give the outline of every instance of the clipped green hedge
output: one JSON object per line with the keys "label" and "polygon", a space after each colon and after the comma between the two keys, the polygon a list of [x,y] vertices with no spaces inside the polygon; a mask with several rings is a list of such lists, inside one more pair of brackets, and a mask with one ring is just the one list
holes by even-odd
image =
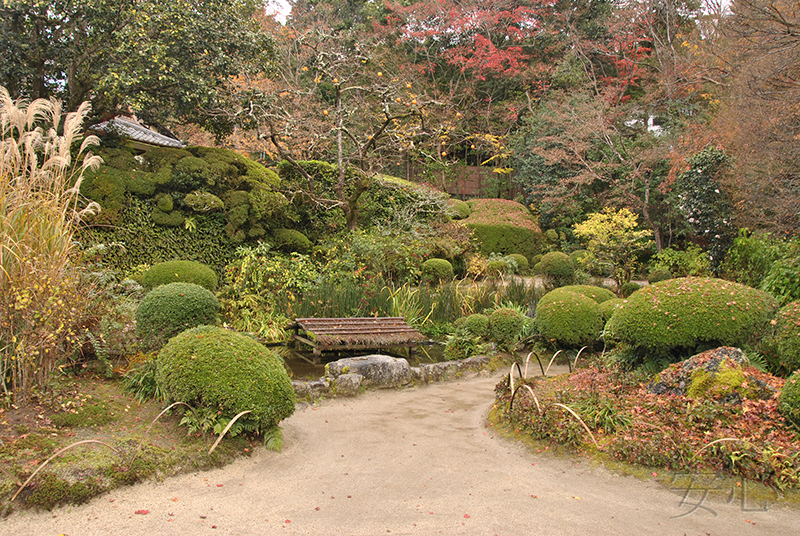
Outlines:
{"label": "clipped green hedge", "polygon": [[488,335],[489,317],[483,314],[475,313],[464,318],[463,322],[461,327],[469,333],[478,337],[484,338]]}
{"label": "clipped green hedge", "polygon": [[616,299],[617,297],[612,291],[606,288],[592,285],[569,285],[560,288],[563,290],[574,292],[581,294],[592,299],[599,304],[609,300]]}
{"label": "clipped green hedge", "polygon": [[553,345],[561,347],[575,347],[592,345],[599,337],[604,325],[603,314],[599,305],[592,297],[567,289],[575,287],[562,287],[549,292],[538,301],[534,320],[537,331],[541,337]]}
{"label": "clipped green hedge", "polygon": [[796,427],[800,428],[800,370],[790,376],[786,381],[780,393],[779,398],[778,411],[789,421]]}
{"label": "clipped green hedge", "polygon": [[287,253],[305,253],[311,250],[313,245],[309,239],[302,232],[292,229],[277,229],[273,232],[273,236],[276,248]]}
{"label": "clipped green hedge", "polygon": [[552,286],[559,287],[571,285],[574,281],[575,268],[569,256],[562,252],[549,252],[543,256],[540,262],[542,272],[549,280]]}
{"label": "clipped green hedge", "polygon": [[774,340],[778,356],[778,360],[784,370],[794,371],[800,368],[800,301],[796,301],[788,304],[781,308],[777,315],[776,320]]}
{"label": "clipped green hedge", "polygon": [[643,288],[637,283],[629,281],[630,282],[623,283],[620,288],[620,292],[623,298],[627,298],[635,292]]}
{"label": "clipped green hedge", "polygon": [[777,302],[767,293],[725,280],[710,278],[686,277],[659,282],[644,288],[633,294],[624,305],[617,310],[608,323],[607,330],[611,340],[619,341],[652,358],[679,357],[693,353],[699,345],[736,346],[746,345],[767,332],[770,322],[777,310]]}
{"label": "clipped green hedge", "polygon": [[177,282],[157,287],[147,294],[137,308],[135,315],[136,326],[135,330],[142,346],[148,350],[160,348],[167,340],[186,329],[201,325],[217,324],[220,305],[215,295],[208,290],[196,284]]}
{"label": "clipped green hedge", "polygon": [[193,283],[201,286],[213,292],[217,290],[218,280],[217,274],[210,267],[196,261],[180,260],[174,260],[155,264],[148,269],[142,276],[141,284],[146,290],[150,290],[161,285],[177,282]]}
{"label": "clipped green hedge", "polygon": [[448,261],[444,259],[437,259],[436,258],[426,260],[421,267],[421,276],[423,281],[429,282],[440,283],[452,280],[454,275],[452,264]]}
{"label": "clipped green hedge", "polygon": [[490,314],[487,330],[488,338],[499,346],[508,349],[512,347],[519,339],[522,333],[525,321],[525,317],[513,309],[503,308],[498,308]]}
{"label": "clipped green hedge", "polygon": [[600,308],[603,318],[605,324],[612,316],[616,310],[624,304],[626,300],[619,298],[613,298],[599,303]]}
{"label": "clipped green hedge", "polygon": [[238,333],[214,326],[202,326],[184,331],[174,338],[162,349],[157,358],[156,383],[169,400],[184,402],[194,407],[208,408],[221,412],[222,417],[230,419],[243,411],[251,411],[247,418],[258,423],[259,432],[264,432],[290,416],[294,412],[296,399],[288,374],[280,358],[253,339]]}
{"label": "clipped green hedge", "polygon": [[467,202],[473,212],[464,221],[468,227],[474,231],[474,236],[479,245],[481,253],[488,256],[492,253],[499,253],[505,255],[516,253],[531,259],[543,250],[545,241],[540,229],[533,217],[525,206],[513,201],[498,199],[474,199]]}

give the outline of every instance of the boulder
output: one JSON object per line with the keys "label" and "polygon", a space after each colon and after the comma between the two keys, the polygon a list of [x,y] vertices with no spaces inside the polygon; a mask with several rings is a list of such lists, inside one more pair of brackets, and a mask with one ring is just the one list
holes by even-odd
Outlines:
{"label": "boulder", "polygon": [[362,376],[362,383],[366,386],[373,386],[381,388],[389,388],[409,384],[412,380],[411,368],[406,359],[377,354],[343,359],[326,364],[326,375],[332,378],[337,378],[346,374],[356,374]]}
{"label": "boulder", "polygon": [[348,374],[343,374],[337,377],[331,389],[334,394],[344,396],[356,396],[363,380],[363,375],[352,373],[346,373]]}
{"label": "boulder", "polygon": [[698,398],[714,399],[723,402],[741,403],[743,399],[769,399],[776,393],[774,377],[766,373],[762,373],[750,366],[748,361],[741,349],[729,347],[722,347],[701,353],[681,362],[672,365],[660,373],[648,386],[648,391],[653,394],[683,396]]}

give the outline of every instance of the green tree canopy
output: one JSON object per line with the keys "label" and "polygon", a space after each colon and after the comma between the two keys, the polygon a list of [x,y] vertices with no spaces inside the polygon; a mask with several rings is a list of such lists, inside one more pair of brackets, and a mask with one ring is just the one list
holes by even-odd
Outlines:
{"label": "green tree canopy", "polygon": [[229,80],[263,65],[271,50],[270,42],[258,29],[254,16],[257,12],[253,0],[172,0],[167,2],[154,0],[4,0],[0,10],[0,53],[4,59],[0,67],[0,85],[6,86],[13,97],[30,99],[57,97],[72,111],[83,101],[90,100],[95,117],[102,118],[122,111],[132,111],[147,121],[160,122],[173,117],[199,124],[219,135],[231,132],[235,118],[219,113],[233,96],[225,90]]}

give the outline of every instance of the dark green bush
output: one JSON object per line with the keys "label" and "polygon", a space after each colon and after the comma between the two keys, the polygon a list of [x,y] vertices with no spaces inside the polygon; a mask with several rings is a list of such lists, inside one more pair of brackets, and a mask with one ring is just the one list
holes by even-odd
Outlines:
{"label": "dark green bush", "polygon": [[519,339],[522,333],[525,321],[525,317],[513,309],[503,308],[499,308],[490,314],[487,331],[489,340],[495,343],[502,348],[511,349]]}
{"label": "dark green bush", "polygon": [[774,341],[775,349],[778,355],[777,358],[781,370],[790,371],[794,371],[800,368],[800,301],[796,301],[786,305],[780,309],[776,318]]}
{"label": "dark green bush", "polygon": [[141,284],[146,290],[150,290],[161,285],[177,282],[192,283],[199,285],[213,292],[217,290],[218,280],[216,273],[209,267],[199,262],[187,260],[174,260],[155,264],[148,269],[142,276]]}
{"label": "dark green bush", "polygon": [[453,268],[451,263],[444,259],[427,259],[422,265],[421,269],[422,281],[438,283],[449,281],[453,279]]}
{"label": "dark green bush", "polygon": [[295,394],[282,360],[276,355],[253,339],[235,332],[214,326],[202,326],[184,331],[170,341],[158,354],[156,380],[159,387],[169,400],[184,402],[196,408],[207,408],[220,413],[223,418],[230,419],[243,411],[252,411],[245,417],[258,424],[258,432],[265,432],[293,413],[295,406]]}
{"label": "dark green bush", "polygon": [[159,286],[148,293],[139,305],[135,313],[136,327],[136,334],[145,349],[158,349],[170,338],[188,328],[208,324],[215,324],[220,306],[216,297],[208,290],[196,284],[178,282]]}
{"label": "dark green bush", "polygon": [[475,238],[479,245],[481,253],[488,256],[492,253],[499,253],[505,255],[513,253],[518,253],[530,258],[542,251],[544,243],[544,237],[530,212],[525,206],[513,201],[498,199],[474,199],[467,202],[473,211],[465,221],[468,227],[474,231]]}
{"label": "dark green bush", "polygon": [[767,293],[735,283],[718,279],[689,277],[667,280],[648,286],[633,294],[624,306],[619,308],[608,323],[607,328],[610,338],[630,346],[640,355],[655,358],[677,358],[693,354],[699,345],[738,346],[749,344],[765,334],[777,309],[777,302]]}
{"label": "dark green bush", "polygon": [[672,274],[669,269],[663,268],[659,268],[655,269],[649,274],[648,281],[651,284],[667,280],[674,278]]}
{"label": "dark green bush", "polygon": [[449,212],[452,218],[456,220],[460,220],[465,219],[469,217],[472,211],[468,203],[457,199],[449,199],[448,204]]}
{"label": "dark green bush", "polygon": [[517,265],[517,273],[522,274],[526,274],[529,269],[529,264],[528,260],[524,255],[516,253],[512,253],[507,256],[515,261]]}
{"label": "dark green bush", "polygon": [[580,293],[566,290],[574,287],[562,287],[549,292],[538,302],[534,321],[537,331],[541,337],[555,346],[572,347],[591,345],[598,339],[603,328],[603,315],[597,302],[592,298]]}
{"label": "dark green bush", "polygon": [[779,396],[779,400],[778,411],[791,423],[800,431],[800,371],[797,371],[787,379],[783,387]]}
{"label": "dark green bush", "polygon": [[547,277],[549,284],[554,287],[560,287],[572,284],[574,282],[575,268],[569,256],[562,252],[549,252],[542,257],[541,264],[541,269],[544,276]]}
{"label": "dark green bush", "polygon": [[612,299],[616,299],[617,297],[612,291],[604,287],[592,285],[569,285],[560,288],[568,291],[575,292],[590,298],[599,304]]}
{"label": "dark green bush", "polygon": [[628,298],[632,294],[638,290],[642,287],[637,283],[628,281],[630,282],[623,283],[620,288],[620,292],[623,298]]}
{"label": "dark green bush", "polygon": [[273,234],[275,247],[280,250],[289,253],[297,252],[298,253],[305,253],[311,250],[312,244],[308,238],[301,232],[293,229],[276,229]]}
{"label": "dark green bush", "polygon": [[466,331],[478,337],[484,338],[487,336],[489,323],[489,317],[483,314],[476,313],[465,317],[461,326]]}
{"label": "dark green bush", "polygon": [[800,300],[800,257],[796,256],[800,253],[800,248],[795,248],[794,255],[777,260],[772,265],[768,273],[765,277],[760,288],[775,297],[781,305],[783,305],[793,301]]}

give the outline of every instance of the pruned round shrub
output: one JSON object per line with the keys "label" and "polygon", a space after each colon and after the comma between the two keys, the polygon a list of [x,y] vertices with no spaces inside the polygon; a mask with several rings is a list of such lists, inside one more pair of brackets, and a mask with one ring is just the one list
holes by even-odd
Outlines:
{"label": "pruned round shrub", "polygon": [[524,255],[515,253],[514,254],[510,254],[506,257],[513,259],[517,266],[517,272],[521,274],[527,273],[529,269],[529,263],[527,259]]}
{"label": "pruned round shrub", "polygon": [[542,257],[541,264],[542,273],[548,278],[552,286],[559,287],[572,284],[574,280],[575,268],[569,256],[562,252],[549,252]]}
{"label": "pruned round shrub", "polygon": [[302,232],[292,229],[276,229],[273,234],[274,241],[277,248],[285,252],[292,253],[292,252],[303,253],[310,251],[312,247],[312,243]]}
{"label": "pruned round shrub", "polygon": [[600,309],[603,316],[603,322],[606,323],[612,316],[617,309],[623,305],[627,301],[620,298],[614,298],[612,299],[606,300],[600,303],[599,304]]}
{"label": "pruned round shrub", "polygon": [[637,283],[629,281],[630,282],[623,283],[620,288],[620,293],[623,298],[627,298],[636,291],[641,289],[643,287]]}
{"label": "pruned round shrub", "polygon": [[591,345],[598,339],[603,327],[603,316],[599,304],[592,298],[583,294],[569,290],[570,287],[562,287],[549,292],[539,300],[534,320],[537,331],[541,337],[555,346],[566,347],[573,347]]}
{"label": "pruned round shrub", "polygon": [[519,339],[522,333],[525,321],[525,317],[517,311],[507,308],[500,308],[491,313],[487,329],[488,338],[499,346],[505,348],[511,348]]}
{"label": "pruned round shrub", "polygon": [[170,338],[187,329],[201,325],[217,323],[220,305],[215,295],[208,290],[196,284],[178,282],[160,286],[149,292],[138,306],[135,314],[136,326],[136,334],[145,349],[158,349]]}
{"label": "pruned round shrub", "polygon": [[668,269],[664,268],[660,268],[654,270],[649,274],[648,281],[651,284],[671,279],[674,278],[672,274]]}
{"label": "pruned round shrub", "polygon": [[508,264],[504,260],[498,259],[487,261],[486,268],[486,272],[488,276],[492,277],[496,277],[504,274],[508,272]]}
{"label": "pruned round shrub", "polygon": [[453,279],[454,274],[452,264],[448,261],[444,259],[437,259],[436,258],[426,260],[421,267],[421,274],[422,280],[428,282],[439,283]]}
{"label": "pruned round shrub", "polygon": [[599,304],[612,299],[616,299],[617,297],[612,291],[606,288],[593,285],[567,285],[569,286],[560,287],[564,290],[578,293],[590,298]]}
{"label": "pruned round shrub", "polygon": [[792,371],[800,369],[800,301],[796,301],[788,304],[779,310],[776,319],[774,341],[778,356],[780,367],[784,370]]}
{"label": "pruned round shrub", "polygon": [[745,345],[764,335],[777,309],[777,302],[767,293],[732,282],[711,278],[688,277],[668,280],[646,287],[631,295],[626,304],[618,309],[608,323],[607,329],[610,339],[629,345],[640,354],[656,358],[680,357],[692,354],[699,345],[736,346]]}
{"label": "pruned round shrub", "polygon": [[465,317],[462,324],[462,328],[469,333],[478,337],[485,338],[487,335],[489,323],[489,317],[483,314],[477,313]]}
{"label": "pruned round shrub", "polygon": [[788,420],[797,427],[800,427],[800,371],[795,371],[786,381],[780,393],[779,398],[778,411]]}
{"label": "pruned round shrub", "polygon": [[142,276],[141,284],[146,290],[150,290],[154,288],[165,284],[178,282],[191,283],[199,285],[213,292],[217,289],[218,281],[217,274],[208,266],[199,262],[186,260],[174,260],[155,264],[146,271]]}
{"label": "pruned round shrub", "polygon": [[249,421],[258,423],[258,433],[268,430],[293,413],[295,406],[295,394],[282,360],[269,350],[250,337],[215,326],[202,326],[184,331],[172,339],[158,354],[156,378],[157,384],[168,400],[184,402],[195,408],[209,408],[219,412],[222,417],[229,419],[244,411],[251,411],[246,416]]}
{"label": "pruned round shrub", "polygon": [[460,220],[468,218],[472,212],[471,208],[468,203],[457,199],[448,199],[448,212],[454,220]]}

